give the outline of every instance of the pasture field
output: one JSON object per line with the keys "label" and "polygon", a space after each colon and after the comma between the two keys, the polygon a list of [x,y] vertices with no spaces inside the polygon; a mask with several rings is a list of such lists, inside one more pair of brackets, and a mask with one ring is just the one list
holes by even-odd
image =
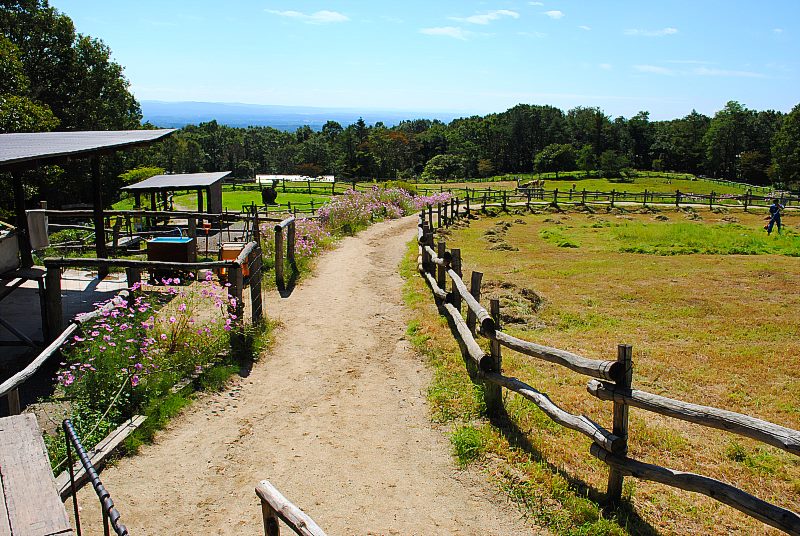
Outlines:
{"label": "pasture field", "polygon": [[[617,343],[633,344],[634,387],[682,400],[745,413],[796,429],[800,428],[800,264],[800,214],[786,213],[783,236],[763,232],[764,212],[672,210],[642,213],[627,212],[508,214],[480,218],[446,232],[448,248],[461,248],[465,281],[473,269],[484,273],[482,303],[500,297],[503,329],[524,339],[599,359],[615,359]],[[605,489],[608,469],[588,453],[589,442],[582,436],[553,423],[529,402],[506,392],[507,420],[492,428],[483,417],[480,398],[467,377],[461,356],[445,321],[437,315],[430,292],[417,275],[408,284],[407,301],[416,313],[409,329],[410,339],[429,356],[436,372],[429,394],[434,419],[452,425],[454,449],[462,463],[476,458],[513,497],[526,504],[531,514],[551,526],[556,534],[779,534],[762,524],[710,498],[627,477],[623,493],[630,499],[626,507],[602,517],[596,503]],[[795,512],[800,511],[800,460],[796,456],[744,438],[631,408],[630,457],[646,462],[714,477]],[[503,348],[503,373],[517,377],[544,392],[569,412],[587,415],[610,430],[612,406],[586,393],[587,378]],[[410,247],[406,276],[415,272],[416,247]]]}
{"label": "pasture field", "polygon": [[[239,190],[233,191],[226,187],[223,191],[223,208],[229,211],[240,211],[243,205],[253,203],[261,205],[261,196],[259,191],[249,191]],[[313,200],[316,207],[320,206],[329,199],[328,195],[319,194],[291,193],[278,191],[277,202],[284,206],[288,203],[306,205]],[[175,195],[173,199],[176,210],[195,210],[197,206],[196,192]],[[111,207],[116,210],[133,210],[134,197],[123,198]],[[149,208],[149,200],[142,200]]]}

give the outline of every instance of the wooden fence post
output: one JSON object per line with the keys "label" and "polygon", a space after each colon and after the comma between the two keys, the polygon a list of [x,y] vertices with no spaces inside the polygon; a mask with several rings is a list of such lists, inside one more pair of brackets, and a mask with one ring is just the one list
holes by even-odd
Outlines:
{"label": "wooden fence post", "polygon": [[125,269],[128,288],[132,287],[136,284],[141,282],[141,269],[134,267],[126,267]]}
{"label": "wooden fence post", "polygon": [[585,187],[582,192],[582,202],[581,200],[582,205],[586,205],[586,195],[587,193]]}
{"label": "wooden fence post", "polygon": [[287,227],[287,235],[286,239],[287,245],[287,259],[292,269],[296,271],[297,269],[295,257],[296,232],[295,221],[291,221]]}
{"label": "wooden fence post", "polygon": [[[502,392],[502,387],[492,382],[484,382],[484,399],[488,416],[496,416],[502,414],[503,409]],[[502,363],[501,344],[493,338],[490,343],[490,354],[493,372],[501,373],[502,369]],[[494,298],[490,300],[490,313],[495,323],[496,330],[501,330],[500,317],[500,306],[499,299]]]}
{"label": "wooden fence post", "polygon": [[[442,290],[446,290],[446,267],[441,265],[437,265],[437,284]],[[437,243],[437,257],[444,260],[446,248],[446,244],[443,240]]]}
{"label": "wooden fence post", "polygon": [[470,215],[470,203],[469,188],[466,189],[465,206],[465,214],[468,219]]}
{"label": "wooden fence post", "polygon": [[485,214],[486,210],[487,194],[484,190],[482,202],[482,210]]}
{"label": "wooden fence post", "polygon": [[646,188],[644,192],[643,202],[643,206],[646,206],[647,204],[647,198],[648,192]]}
{"label": "wooden fence post", "polygon": [[747,211],[748,209],[750,195],[750,191],[748,190],[744,195],[744,211]]}
{"label": "wooden fence post", "polygon": [[[623,449],[617,454],[622,457],[626,456],[627,452],[628,428],[628,405],[623,402],[615,402],[613,412],[613,434],[621,438],[623,445]],[[632,380],[632,345],[619,344],[618,348],[617,361],[621,363],[622,367],[625,372],[621,381],[615,382],[618,388],[627,390],[631,388]],[[622,473],[616,469],[610,468],[606,498],[608,504],[617,504],[621,501],[623,482],[624,477]]]}
{"label": "wooden fence post", "polygon": [[284,242],[283,231],[280,225],[275,225],[275,232],[274,248],[275,252],[275,271],[276,283],[280,289],[284,287]]}
{"label": "wooden fence post", "polygon": [[188,217],[187,222],[187,235],[191,238],[196,238],[197,234],[197,219],[194,217]]}
{"label": "wooden fence post", "polygon": [[250,277],[251,320],[254,325],[260,323],[263,319],[263,303],[261,291],[263,258],[263,251],[259,245],[254,251],[251,262],[249,263]]}
{"label": "wooden fence post", "polygon": [[432,204],[428,204],[427,206],[428,218],[428,223],[430,231],[433,232],[435,228],[434,226],[433,217],[433,209]]}
{"label": "wooden fence post", "polygon": [[262,509],[262,515],[264,527],[264,532],[265,536],[280,536],[280,532],[279,519],[276,512],[267,501],[262,499],[261,503]]}
{"label": "wooden fence post", "polygon": [[553,192],[553,205],[557,207],[558,205],[558,188],[555,188]]}
{"label": "wooden fence post", "polygon": [[679,207],[680,200],[681,194],[679,190],[676,190],[675,206],[678,207]]}
{"label": "wooden fence post", "polygon": [[21,414],[21,407],[19,389],[17,388],[8,392],[6,396],[8,406],[9,416],[17,415]]}
{"label": "wooden fence post", "polygon": [[713,207],[713,203],[715,194],[713,190],[710,194],[709,199],[709,208],[712,209]]}
{"label": "wooden fence post", "polygon": [[[481,272],[473,271],[471,275],[470,288],[470,294],[480,303],[481,287],[482,278],[483,274]],[[475,334],[476,328],[476,323],[477,319],[471,308],[468,308],[466,321],[471,333]]]}
{"label": "wooden fence post", "polygon": [[441,202],[437,203],[437,229],[442,227],[442,207]]}
{"label": "wooden fence post", "polygon": [[615,189],[612,189],[610,196],[610,205],[613,209],[614,208],[615,200],[615,193],[616,195]]}
{"label": "wooden fence post", "polygon": [[57,266],[47,266],[45,278],[45,295],[46,315],[48,326],[47,332],[44,335],[48,343],[54,340],[62,330],[63,317],[61,291],[61,269]]}
{"label": "wooden fence post", "polygon": [[[451,249],[451,269],[461,278],[461,254],[460,249]],[[453,280],[451,289],[453,306],[460,312],[462,299],[455,282]]]}

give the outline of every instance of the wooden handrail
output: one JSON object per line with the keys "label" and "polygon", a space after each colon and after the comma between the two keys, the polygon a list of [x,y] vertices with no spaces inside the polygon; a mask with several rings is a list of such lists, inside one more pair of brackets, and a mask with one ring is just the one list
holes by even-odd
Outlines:
{"label": "wooden handrail", "polygon": [[108,258],[48,257],[43,260],[43,264],[47,267],[70,267],[74,266],[81,267],[115,266],[129,268],[140,268],[177,269],[192,270],[221,267],[229,267],[234,265],[237,261],[212,261],[188,263],[160,261],[152,261],[125,259]]}
{"label": "wooden handrail", "polygon": [[605,382],[592,379],[587,386],[588,392],[602,400],[621,402],[631,406],[674,418],[730,432],[757,440],[800,456],[800,432],[754,417],[722,409],[694,404],[634,389],[626,390]]}
{"label": "wooden handrail", "polygon": [[275,231],[278,231],[283,229],[287,227],[287,226],[295,221],[295,217],[293,216],[289,216],[289,217],[284,219],[277,224],[275,226]]}
{"label": "wooden handrail", "polygon": [[447,273],[450,277],[458,293],[472,311],[481,327],[481,332],[489,337],[495,334],[495,323],[485,308],[480,305],[480,304],[469,291],[460,276],[453,269],[448,269]]}
{"label": "wooden handrail", "polygon": [[0,385],[0,397],[5,396],[10,392],[20,387],[26,381],[37,372],[40,367],[57,351],[62,344],[72,336],[78,330],[79,325],[75,323],[70,323],[64,331],[52,342],[30,363],[22,370],[11,377]]}
{"label": "wooden handrail", "polygon": [[278,523],[278,518],[288,525],[291,530],[302,536],[326,536],[325,532],[315,523],[313,519],[283,496],[268,480],[263,480],[256,486],[255,491],[262,503],[262,512],[266,536],[279,536],[280,530]]}

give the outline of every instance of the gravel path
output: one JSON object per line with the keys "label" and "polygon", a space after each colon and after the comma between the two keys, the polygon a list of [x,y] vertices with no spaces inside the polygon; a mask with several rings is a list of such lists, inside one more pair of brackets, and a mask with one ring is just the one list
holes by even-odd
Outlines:
{"label": "gravel path", "polygon": [[[505,535],[538,534],[543,531],[521,520],[519,512],[493,491],[481,473],[455,469],[445,435],[431,426],[424,393],[431,375],[404,337],[407,319],[401,297],[402,281],[396,270],[408,242],[415,234],[415,216],[374,225],[356,237],[343,239],[337,248],[320,259],[315,277],[308,279],[286,299],[272,294],[266,302],[267,314],[284,322],[272,351],[257,363],[249,377],[235,380],[227,391],[200,398],[138,455],[105,470],[101,476],[133,535],[210,534],[262,534],[259,503],[253,491],[256,482],[268,478],[281,492],[310,515],[329,535]],[[101,533],[95,499],[86,488],[81,492],[85,533]]]}

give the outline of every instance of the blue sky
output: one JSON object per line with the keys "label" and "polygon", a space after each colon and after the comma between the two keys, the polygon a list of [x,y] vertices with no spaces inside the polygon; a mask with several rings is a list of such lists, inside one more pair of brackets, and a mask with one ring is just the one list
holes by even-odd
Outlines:
{"label": "blue sky", "polygon": [[74,19],[78,31],[106,41],[131,81],[134,94],[139,100],[196,101],[474,113],[500,112],[518,103],[551,104],[566,110],[575,106],[599,106],[612,116],[630,116],[647,109],[654,120],[685,116],[693,109],[711,115],[729,100],[737,100],[751,108],[787,111],[800,102],[800,1],[691,0],[431,1],[409,0],[401,1],[179,0],[51,0],[51,4]]}

